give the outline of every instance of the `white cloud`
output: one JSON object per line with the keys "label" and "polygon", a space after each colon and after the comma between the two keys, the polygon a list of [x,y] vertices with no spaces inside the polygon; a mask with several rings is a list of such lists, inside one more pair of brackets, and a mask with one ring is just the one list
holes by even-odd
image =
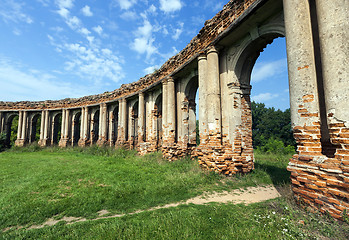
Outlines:
{"label": "white cloud", "polygon": [[161,65],[156,65],[148,67],[143,70],[144,74],[148,74],[152,73],[161,67]]}
{"label": "white cloud", "polygon": [[17,36],[20,36],[22,33],[19,29],[16,28],[12,31],[13,33],[14,34]]}
{"label": "white cloud", "polygon": [[175,29],[174,35],[171,37],[175,40],[178,40],[183,31],[183,29],[184,23],[182,22],[179,23],[179,28]]}
{"label": "white cloud", "polygon": [[70,60],[66,62],[66,66],[65,70],[74,73],[82,78],[92,80],[96,85],[101,83],[104,79],[108,79],[117,82],[123,78],[124,76],[123,70],[121,65],[123,62],[121,59],[114,55],[113,55],[111,50],[106,48],[100,49],[82,45],[78,43],[74,44],[65,44],[64,48],[71,53]]}
{"label": "white cloud", "polygon": [[182,0],[160,0],[160,9],[166,13],[169,13],[177,11],[181,9],[183,5],[181,1]]}
{"label": "white cloud", "polygon": [[157,9],[153,4],[148,8],[147,13],[149,13],[155,15],[156,15],[156,11]]}
{"label": "white cloud", "polygon": [[91,11],[89,6],[88,5],[84,5],[86,6],[82,8],[81,11],[82,12],[84,16],[89,17],[93,16],[93,13]]}
{"label": "white cloud", "polygon": [[66,20],[66,24],[72,29],[75,30],[80,27],[81,23],[80,19],[75,16],[71,17]]}
{"label": "white cloud", "polygon": [[276,76],[285,72],[287,72],[287,60],[286,58],[271,62],[262,62],[255,65],[253,69],[251,78],[251,82],[259,82],[270,78]]}
{"label": "white cloud", "polygon": [[60,16],[66,19],[66,17],[67,19],[70,13],[69,10],[68,10],[65,8],[60,8],[57,12]]}
{"label": "white cloud", "polygon": [[258,102],[263,102],[279,97],[279,94],[266,93],[262,93],[255,96],[252,96],[252,100]]}
{"label": "white cloud", "polygon": [[49,28],[52,30],[56,32],[57,33],[59,33],[63,31],[64,29],[61,27],[58,26],[56,27]]}
{"label": "white cloud", "polygon": [[28,24],[29,24],[33,23],[33,19],[28,15],[24,12],[23,8],[25,4],[23,3],[16,2],[12,0],[2,0],[0,6],[0,17],[2,18],[5,23],[11,22],[18,23],[24,22]]}
{"label": "white cloud", "polygon": [[172,50],[167,53],[161,54],[160,54],[162,58],[166,61],[167,60],[178,53],[179,51],[174,47],[172,47]]}
{"label": "white cloud", "polygon": [[47,7],[49,5],[50,1],[51,0],[36,0],[44,6]]}
{"label": "white cloud", "polygon": [[152,34],[154,28],[147,19],[144,19],[144,21],[143,26],[139,27],[135,33],[136,37],[131,45],[131,49],[132,49],[141,54],[147,53],[146,54],[146,58],[149,59],[153,54],[157,52],[157,48],[153,45],[154,41],[154,37],[153,39]]}
{"label": "white cloud", "polygon": [[56,0],[56,4],[57,4],[59,8],[63,8],[70,9],[74,6],[74,0]]}
{"label": "white cloud", "polygon": [[122,10],[127,10],[131,8],[137,1],[138,0],[114,0],[114,2],[115,2],[119,5]]}
{"label": "white cloud", "polygon": [[98,26],[92,28],[94,31],[100,35],[102,35],[103,31],[103,28],[102,27],[98,25]]}
{"label": "white cloud", "polygon": [[9,60],[4,58],[0,58],[0,83],[2,92],[0,101],[10,101],[37,100],[60,99],[68,97],[76,97],[85,95],[88,92],[79,87],[79,88],[63,82],[57,81],[56,77],[50,74],[36,70],[26,70],[29,68],[24,67],[17,63],[14,63]]}
{"label": "white cloud", "polygon": [[132,21],[138,19],[138,16],[136,12],[132,11],[126,11],[120,15],[121,18],[125,20],[130,20]]}
{"label": "white cloud", "polygon": [[81,33],[85,35],[89,35],[91,33],[88,29],[84,28],[82,28],[78,31]]}
{"label": "white cloud", "polygon": [[218,1],[206,0],[204,4],[204,8],[207,9],[208,9],[215,13],[222,9],[224,5],[227,2],[225,1]]}

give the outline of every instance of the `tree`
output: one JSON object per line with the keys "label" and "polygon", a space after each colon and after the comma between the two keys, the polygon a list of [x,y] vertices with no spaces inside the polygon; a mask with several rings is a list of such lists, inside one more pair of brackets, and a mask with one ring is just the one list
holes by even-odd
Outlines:
{"label": "tree", "polygon": [[252,118],[252,124],[253,144],[255,148],[266,146],[267,144],[272,145],[270,139],[283,142],[284,146],[296,146],[296,143],[294,139],[291,126],[290,113],[290,109],[286,109],[285,111],[281,111],[280,109],[276,110],[272,107],[273,108],[268,108],[262,103],[257,103],[253,101],[251,104]]}

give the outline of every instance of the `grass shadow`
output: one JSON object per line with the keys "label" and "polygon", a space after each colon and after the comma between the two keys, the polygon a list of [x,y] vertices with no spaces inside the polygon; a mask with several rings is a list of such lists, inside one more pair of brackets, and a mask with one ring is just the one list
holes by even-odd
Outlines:
{"label": "grass shadow", "polygon": [[274,186],[282,185],[290,183],[290,172],[284,167],[280,167],[269,164],[271,163],[263,162],[255,162],[255,168],[258,169],[259,169],[267,173],[270,177],[272,181]]}

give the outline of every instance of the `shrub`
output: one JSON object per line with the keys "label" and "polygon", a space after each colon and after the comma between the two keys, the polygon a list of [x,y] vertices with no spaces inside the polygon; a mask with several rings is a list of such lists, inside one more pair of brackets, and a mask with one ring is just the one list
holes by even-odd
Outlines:
{"label": "shrub", "polygon": [[7,137],[6,133],[0,133],[0,151],[3,151],[7,146],[8,148],[7,144],[6,139],[7,141]]}
{"label": "shrub", "polygon": [[274,154],[281,154],[285,155],[287,154],[291,154],[295,153],[295,149],[294,146],[289,145],[285,146],[283,142],[280,140],[272,137],[267,140],[265,145],[258,147],[257,149],[262,152]]}

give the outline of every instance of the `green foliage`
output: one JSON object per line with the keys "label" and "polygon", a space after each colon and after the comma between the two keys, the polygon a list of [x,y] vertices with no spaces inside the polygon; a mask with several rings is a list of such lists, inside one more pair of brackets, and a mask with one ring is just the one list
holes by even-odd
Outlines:
{"label": "green foliage", "polygon": [[14,144],[17,138],[18,124],[19,117],[17,116],[15,116],[12,120],[11,129],[10,144],[12,146],[14,146]]}
{"label": "green foliage", "polygon": [[214,203],[203,205],[185,205],[127,215],[123,217],[82,222],[68,225],[61,222],[53,226],[49,226],[39,229],[18,229],[14,227],[8,231],[0,233],[0,238],[7,239],[335,239],[347,239],[349,227],[315,214],[307,213],[295,205],[289,186],[289,173],[286,169],[289,156],[260,153],[255,154],[256,159],[255,168],[252,173],[229,178],[200,170],[198,163],[187,158],[179,161],[169,162],[163,159],[159,152],[140,157],[135,152],[122,149],[102,148],[96,146],[88,148],[47,148],[37,151],[36,147],[15,148],[0,154],[0,191],[7,194],[0,194],[0,231],[12,226],[23,226],[27,227],[45,222],[48,218],[61,219],[65,216],[82,217],[89,219],[98,217],[97,212],[103,209],[108,210],[111,214],[126,213],[174,202],[182,201],[208,191],[227,190],[249,186],[272,184],[278,185],[278,191],[282,194],[281,198],[262,203],[246,205],[230,203],[224,204]]}
{"label": "green foliage", "polygon": [[196,120],[196,145],[199,146],[200,145],[200,141],[199,126],[199,120]]}
{"label": "green foliage", "polygon": [[293,154],[295,153],[295,149],[294,146],[288,145],[289,146],[285,146],[283,142],[281,140],[275,139],[273,136],[266,141],[265,145],[259,146],[257,148],[258,151],[261,151],[266,153],[275,154],[284,154],[282,155],[289,154]]}
{"label": "green foliage", "polygon": [[284,154],[291,153],[296,145],[293,135],[291,125],[290,113],[290,109],[286,109],[285,111],[277,110],[274,108],[266,108],[264,103],[257,103],[253,101],[251,104],[252,116],[252,122],[253,144],[254,148],[258,149],[265,152],[274,153],[282,153]]}
{"label": "green foliage", "polygon": [[7,139],[7,135],[4,133],[0,133],[0,152],[4,150],[7,146],[6,139]]}

